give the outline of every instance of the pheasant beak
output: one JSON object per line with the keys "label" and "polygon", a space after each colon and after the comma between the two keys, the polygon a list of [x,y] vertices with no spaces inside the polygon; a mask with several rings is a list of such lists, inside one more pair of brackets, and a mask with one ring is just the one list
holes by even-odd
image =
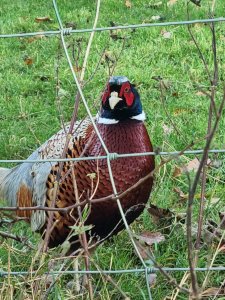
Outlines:
{"label": "pheasant beak", "polygon": [[119,101],[123,100],[122,98],[118,97],[118,92],[114,92],[116,91],[112,92],[111,92],[109,100],[109,104],[111,109],[113,110],[116,105]]}

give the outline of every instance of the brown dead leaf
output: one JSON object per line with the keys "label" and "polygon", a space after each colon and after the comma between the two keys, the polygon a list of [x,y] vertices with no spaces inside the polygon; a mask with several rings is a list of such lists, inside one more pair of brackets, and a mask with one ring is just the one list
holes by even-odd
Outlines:
{"label": "brown dead leaf", "polygon": [[[142,245],[139,241],[135,240],[135,243],[140,254],[143,260],[145,260],[149,259],[150,254],[149,251],[149,247],[147,246]],[[135,250],[136,256],[137,254]]]}
{"label": "brown dead leaf", "polygon": [[[177,171],[179,175],[187,172],[191,172],[192,171],[197,172],[197,171],[199,167],[200,163],[198,159],[199,158],[194,158],[194,159],[189,161],[187,164],[180,168],[181,172],[181,173],[178,172],[180,171],[175,169],[176,173]],[[211,165],[211,161],[209,158],[206,163],[206,167],[207,166]]]}
{"label": "brown dead leaf", "polygon": [[144,243],[148,245],[149,246],[150,246],[157,243],[161,242],[165,240],[165,237],[159,232],[148,232],[146,231],[137,236],[135,237],[142,243]]}
{"label": "brown dead leaf", "polygon": [[125,1],[125,5],[127,8],[131,8],[131,6],[132,6],[130,1],[128,0]]}
{"label": "brown dead leaf", "polygon": [[33,59],[30,57],[25,57],[24,60],[25,64],[28,65],[32,65],[33,63]]}
{"label": "brown dead leaf", "polygon": [[50,22],[54,20],[52,19],[48,16],[44,16],[46,17],[37,17],[36,16],[35,21],[39,23],[42,22]]}
{"label": "brown dead leaf", "polygon": [[192,111],[188,109],[178,108],[174,110],[173,115],[175,116],[180,115],[184,113],[189,113]]}
{"label": "brown dead leaf", "polygon": [[198,159],[196,158],[192,159],[194,160],[189,161],[187,165],[184,167],[184,171],[188,171],[187,172],[193,171],[196,172],[198,170],[200,163]]}
{"label": "brown dead leaf", "polygon": [[181,168],[177,166],[175,166],[172,176],[174,178],[181,176],[182,172],[182,168]]}
{"label": "brown dead leaf", "polygon": [[173,6],[177,1],[178,0],[169,0],[167,3],[168,8],[169,6]]}
{"label": "brown dead leaf", "polygon": [[156,224],[162,221],[165,221],[173,218],[174,214],[168,209],[166,209],[160,208],[152,204],[150,204],[150,208],[149,206],[148,211],[152,218],[154,223],[156,223]]}

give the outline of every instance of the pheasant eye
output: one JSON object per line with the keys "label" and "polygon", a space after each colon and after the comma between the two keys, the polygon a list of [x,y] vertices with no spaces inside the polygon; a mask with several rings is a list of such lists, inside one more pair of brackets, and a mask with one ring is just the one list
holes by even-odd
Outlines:
{"label": "pheasant eye", "polygon": [[127,87],[124,89],[124,92],[128,93],[130,89]]}

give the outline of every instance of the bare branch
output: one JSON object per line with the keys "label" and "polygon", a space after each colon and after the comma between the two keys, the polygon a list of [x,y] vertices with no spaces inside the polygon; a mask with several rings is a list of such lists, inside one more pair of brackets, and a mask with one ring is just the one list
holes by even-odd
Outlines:
{"label": "bare branch", "polygon": [[5,233],[7,232],[0,231],[0,236],[4,238],[7,238],[12,239],[18,242],[19,242],[33,250],[35,249],[30,242],[29,242],[27,237],[17,236],[19,235],[14,235],[10,233]]}

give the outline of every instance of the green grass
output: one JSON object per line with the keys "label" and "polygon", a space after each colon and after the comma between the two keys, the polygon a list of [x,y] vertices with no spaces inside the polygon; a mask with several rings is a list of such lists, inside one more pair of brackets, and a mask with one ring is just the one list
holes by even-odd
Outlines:
{"label": "green grass", "polygon": [[[174,26],[128,30],[117,31],[118,36],[126,38],[125,46],[117,63],[114,74],[124,74],[137,85],[147,116],[147,127],[154,146],[165,151],[180,150],[193,141],[198,140],[193,148],[198,149],[204,146],[204,138],[207,128],[207,118],[209,103],[207,97],[198,95],[198,85],[209,91],[209,84],[203,64],[189,34],[186,26]],[[35,38],[1,39],[0,48],[0,84],[1,88],[0,101],[0,159],[18,159],[25,158],[42,143],[60,128],[60,121],[57,101],[55,96],[56,82],[56,65],[60,42],[58,37],[45,37],[41,39]],[[131,0],[132,8],[127,8],[122,0],[105,1],[101,5],[98,26],[110,26],[110,22],[120,25],[151,22],[151,17],[159,15],[166,21],[177,21],[187,19],[185,1],[180,0],[168,8],[165,0],[156,9],[151,5],[158,1]],[[59,29],[51,1],[10,1],[2,0],[0,10],[0,33],[12,33],[51,30]],[[167,232],[159,225],[155,224],[146,210],[132,228],[137,234],[145,230],[161,231],[165,234],[166,240],[153,249],[156,260],[163,266],[174,267],[188,266],[186,240],[184,225],[175,221]],[[188,193],[188,182],[186,176],[173,177],[174,167],[195,158],[192,156],[168,163],[156,175],[154,190],[150,201],[160,207],[168,208],[177,213],[186,212],[186,201],[180,199],[173,189],[178,186],[184,193]],[[94,262],[103,269],[142,268],[125,231],[99,247],[95,253]],[[218,223],[218,211],[224,210],[224,169],[223,156],[210,155],[212,160],[222,160],[221,168],[208,170],[209,175],[206,187],[207,200],[206,209],[206,219],[212,219]],[[0,239],[0,270],[9,268],[16,271],[29,269],[36,250],[31,251],[14,241]],[[72,22],[79,28],[88,28],[92,26],[95,16],[95,1],[75,1],[58,1],[63,23]],[[118,57],[122,47],[122,39],[113,40],[108,32],[98,32],[94,37],[85,77],[87,80],[94,70],[105,48],[111,59]],[[61,102],[64,119],[68,122],[71,117],[76,89],[73,78],[61,49],[59,76],[61,87],[66,93]],[[113,275],[114,279],[132,300],[147,299],[147,291],[143,274]],[[94,115],[96,111],[94,101],[100,102],[100,96],[108,76],[108,67],[104,57],[93,79],[83,90]],[[23,293],[27,292],[27,300],[30,294],[31,287],[28,279],[20,278],[0,278],[0,299],[25,299]],[[213,57],[211,49],[211,34],[208,26],[203,24],[190,26],[204,55],[211,72],[213,71]],[[219,70],[219,84],[217,90],[216,104],[221,101],[224,78],[225,28],[223,23],[218,23],[215,28],[216,32]],[[120,293],[109,283],[94,275],[94,283],[98,290],[95,299],[121,299]],[[152,289],[153,299],[160,300],[172,295],[173,287],[158,273],[156,285]],[[66,282],[72,278],[66,275],[55,286],[48,299],[74,299],[70,290],[66,288]],[[66,37],[70,53],[73,45],[81,44],[81,52],[78,64],[81,68],[89,34]],[[190,3],[190,19],[207,18],[212,1],[203,1],[201,9]],[[29,237],[36,247],[39,236],[32,233],[27,225],[20,223],[12,228],[13,233]],[[224,131],[225,119],[223,114],[218,130],[212,144],[211,148],[224,148],[225,140]],[[204,267],[208,258],[215,250],[215,244],[211,248],[205,243],[200,252],[199,266]],[[163,107],[160,95],[159,83],[153,78],[159,76],[169,83],[165,92],[165,105],[169,118]],[[211,273],[208,286],[218,286],[224,277],[224,273]],[[223,1],[216,1],[215,10],[215,17],[225,16]],[[168,135],[163,130],[163,125],[173,128],[171,120],[177,125],[180,135],[174,130]],[[51,16],[52,22],[35,23],[35,17]],[[224,265],[223,255],[219,253],[213,265]],[[194,214],[195,223],[198,215],[199,200],[196,196]],[[53,250],[47,257],[42,271],[46,269],[49,259],[57,255]],[[172,32],[171,38],[163,39],[162,30]],[[177,282],[181,281],[183,273],[173,272]],[[79,113],[80,118],[86,114],[82,104]],[[26,57],[32,58],[32,64],[28,65],[24,62]],[[221,198],[217,204],[210,203],[212,198]],[[188,299],[181,292],[176,299]],[[199,283],[204,280],[205,274],[199,274]],[[5,226],[1,230],[10,231],[11,227]]]}

